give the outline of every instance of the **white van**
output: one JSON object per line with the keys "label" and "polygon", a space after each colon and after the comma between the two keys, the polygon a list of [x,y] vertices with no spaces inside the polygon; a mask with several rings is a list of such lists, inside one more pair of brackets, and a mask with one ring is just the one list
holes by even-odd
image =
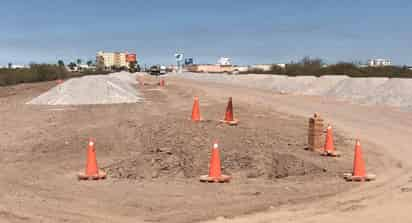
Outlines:
{"label": "white van", "polygon": [[160,75],[163,75],[167,73],[166,66],[162,66],[164,65],[160,66]]}

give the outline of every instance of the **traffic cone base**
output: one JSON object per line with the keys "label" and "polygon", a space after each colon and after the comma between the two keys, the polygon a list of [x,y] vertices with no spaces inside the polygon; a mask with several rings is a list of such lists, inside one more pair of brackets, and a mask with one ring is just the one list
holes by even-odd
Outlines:
{"label": "traffic cone base", "polygon": [[353,174],[351,173],[345,173],[344,175],[344,179],[346,179],[348,181],[355,181],[360,182],[367,181],[371,181],[376,179],[376,175],[372,174],[368,174],[364,176],[353,176]]}
{"label": "traffic cone base", "polygon": [[202,118],[193,120],[192,118],[190,118],[186,119],[195,123],[200,122],[209,122],[212,120],[206,120]]}
{"label": "traffic cone base", "polygon": [[231,176],[226,175],[222,175],[218,177],[212,177],[208,175],[202,175],[204,176],[200,176],[200,180],[201,182],[214,183],[222,183],[229,182],[231,180]]}
{"label": "traffic cone base", "polygon": [[157,84],[161,87],[164,87],[165,85],[165,81],[166,80],[162,79],[158,81],[160,82]]}
{"label": "traffic cone base", "polygon": [[341,153],[336,151],[325,151],[321,152],[322,157],[323,156],[336,157],[340,157],[341,155]]}
{"label": "traffic cone base", "polygon": [[105,174],[107,173],[101,170],[99,170],[97,175],[94,175],[90,176],[86,174],[83,172],[78,173],[78,179],[81,180],[99,180],[106,179],[107,174]]}
{"label": "traffic cone base", "polygon": [[231,121],[221,120],[218,122],[223,123],[230,125],[237,125],[239,122],[239,120],[235,119]]}

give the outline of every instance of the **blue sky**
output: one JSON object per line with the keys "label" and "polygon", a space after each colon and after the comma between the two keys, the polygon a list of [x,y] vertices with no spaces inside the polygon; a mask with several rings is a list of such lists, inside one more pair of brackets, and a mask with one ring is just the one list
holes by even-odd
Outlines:
{"label": "blue sky", "polygon": [[80,57],[84,60],[93,59],[97,50],[128,50],[137,52],[141,64],[161,63],[168,64],[174,63],[173,53],[181,48],[187,57],[193,57],[197,63],[215,63],[220,56],[232,57],[235,64],[270,63],[284,63],[307,56],[323,58],[328,62],[361,60],[365,61],[369,58],[391,58],[395,64],[412,64],[412,1],[408,0],[298,0],[256,0],[252,1],[230,0],[209,0],[205,1],[171,0],[109,0],[2,0],[0,8],[0,64],[39,62],[55,62],[61,58],[68,62]]}

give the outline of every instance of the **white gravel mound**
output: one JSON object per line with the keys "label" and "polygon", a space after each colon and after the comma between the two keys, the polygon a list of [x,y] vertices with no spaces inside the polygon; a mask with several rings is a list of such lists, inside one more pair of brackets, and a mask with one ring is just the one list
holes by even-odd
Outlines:
{"label": "white gravel mound", "polygon": [[318,78],[309,85],[301,94],[306,95],[324,95],[329,91],[339,84],[340,82],[350,78],[347,76],[342,76],[332,75],[330,76],[323,76]]}
{"label": "white gravel mound", "polygon": [[192,79],[210,81],[217,83],[223,83],[241,86],[272,90],[279,93],[302,95],[329,96],[350,101],[355,103],[368,104],[375,104],[392,106],[412,111],[412,79],[384,78],[351,78],[347,76],[337,75],[333,75],[318,77],[309,76],[291,77],[280,75],[263,75],[259,74],[237,75],[198,73],[183,73],[181,74],[173,74],[170,76],[177,76]]}
{"label": "white gravel mound", "polygon": [[335,87],[324,93],[323,95],[331,96],[339,98],[358,101],[368,97],[374,94],[374,90],[379,86],[383,84],[389,80],[388,78],[348,78],[338,83]]}
{"label": "white gravel mound", "polygon": [[373,90],[363,101],[364,103],[371,104],[383,104],[396,107],[401,107],[411,111],[412,107],[412,79],[403,79],[393,78],[388,80],[384,83]]}
{"label": "white gravel mound", "polygon": [[131,103],[141,102],[142,100],[138,91],[133,85],[136,84],[136,75],[125,72],[121,72],[108,75],[103,75],[85,76],[83,77],[70,79],[46,92],[27,103],[29,104],[52,105],[79,105],[102,104]]}
{"label": "white gravel mound", "polygon": [[288,77],[280,76],[279,77],[275,77],[275,81],[273,82],[272,89],[277,92],[285,93],[290,94],[303,94],[305,91],[317,78],[313,76],[292,77]]}

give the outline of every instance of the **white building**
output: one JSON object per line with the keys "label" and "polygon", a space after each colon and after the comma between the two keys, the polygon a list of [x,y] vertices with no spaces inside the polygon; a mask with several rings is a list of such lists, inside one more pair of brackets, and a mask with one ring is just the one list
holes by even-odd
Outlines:
{"label": "white building", "polygon": [[239,72],[246,72],[250,69],[249,68],[248,66],[237,66],[233,68]]}
{"label": "white building", "polygon": [[96,70],[96,66],[92,65],[88,66],[90,65],[85,64],[81,64],[77,66],[79,70]]}
{"label": "white building", "polygon": [[27,68],[27,66],[25,65],[12,65],[12,69],[18,69]]}
{"label": "white building", "polygon": [[282,68],[285,69],[286,68],[286,64],[282,63],[284,64],[276,64],[277,66]]}
{"label": "white building", "polygon": [[256,64],[251,66],[252,69],[256,69],[264,71],[270,71],[272,69],[273,65],[271,64]]}
{"label": "white building", "polygon": [[387,66],[391,66],[392,64],[391,60],[389,59],[370,59],[368,62],[368,66],[373,67]]}
{"label": "white building", "polygon": [[230,58],[224,57],[220,57],[217,63],[217,64],[223,66],[228,66],[232,65],[232,59]]}
{"label": "white building", "polygon": [[16,64],[11,64],[11,66],[7,65],[8,66],[0,66],[0,68],[4,68],[17,69],[29,68],[29,66],[27,65],[16,65],[18,64],[14,65]]}
{"label": "white building", "polygon": [[251,65],[250,69],[251,68],[254,69],[258,69],[264,71],[271,71],[274,66],[276,66],[284,69],[286,68],[286,64],[254,64],[256,65]]}

